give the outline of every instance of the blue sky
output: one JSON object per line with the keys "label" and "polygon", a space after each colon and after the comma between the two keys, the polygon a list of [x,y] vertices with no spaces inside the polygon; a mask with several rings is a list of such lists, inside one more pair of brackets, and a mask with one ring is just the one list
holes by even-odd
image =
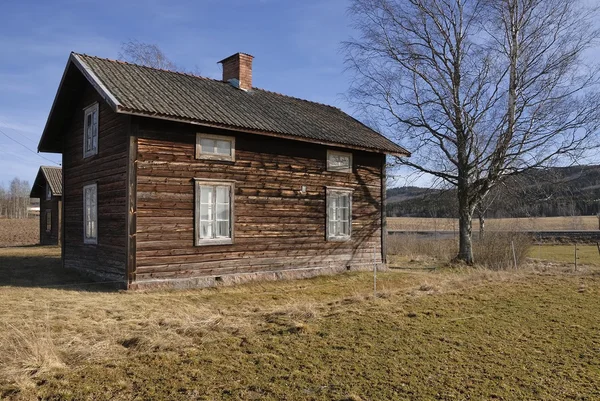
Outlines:
{"label": "blue sky", "polygon": [[[131,39],[156,44],[177,64],[212,78],[220,78],[221,68],[216,62],[238,51],[254,55],[253,84],[258,87],[298,97],[333,105],[350,112],[343,96],[349,85],[350,74],[345,74],[340,42],[351,37],[346,0],[207,0],[185,1],[162,0],[134,1],[125,0],[117,1],[64,0],[42,1],[2,1],[0,34],[0,130],[32,149],[36,149],[69,54],[73,51],[117,59],[121,43]],[[52,164],[0,134],[0,184],[7,184],[15,176],[32,182],[40,164]],[[60,155],[43,153],[39,155],[60,163]]]}

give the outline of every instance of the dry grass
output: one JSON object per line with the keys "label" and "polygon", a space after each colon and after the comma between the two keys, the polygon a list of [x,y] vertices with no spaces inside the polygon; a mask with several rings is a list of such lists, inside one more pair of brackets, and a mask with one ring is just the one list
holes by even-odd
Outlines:
{"label": "dry grass", "polygon": [[[563,230],[599,230],[598,218],[595,216],[573,216],[571,217],[518,218],[486,219],[486,228],[490,231],[540,231]],[[388,217],[387,222],[388,230],[417,231],[458,231],[458,223],[457,219],[437,218]],[[475,219],[473,222],[473,231],[479,231],[479,222]]]}
{"label": "dry grass", "polygon": [[[493,271],[481,269],[443,269],[432,272],[380,272],[378,298],[372,298],[372,273],[353,273],[298,281],[258,283],[233,287],[190,291],[132,292],[103,291],[98,287],[76,284],[84,279],[62,271],[55,248],[0,249],[0,399],[106,400],[147,399],[275,400],[414,399],[594,399],[600,394],[597,351],[600,327],[593,317],[600,307],[600,273],[589,266],[576,273],[561,265],[536,264],[518,271]],[[44,288],[33,277],[42,270],[51,286],[64,281],[68,287]],[[20,280],[3,281],[10,270],[19,272]]]}
{"label": "dry grass", "polygon": [[10,219],[0,218],[0,247],[13,246],[34,245],[39,243],[39,218],[23,219]]}
{"label": "dry grass", "polygon": [[[517,266],[524,264],[533,241],[527,235],[511,232],[489,232],[482,241],[474,237],[473,244],[473,252],[475,261],[479,267],[483,267],[495,270],[515,268],[514,258],[516,258]],[[392,266],[408,261],[413,263],[428,262],[432,264],[446,264],[451,262],[456,256],[458,252],[458,242],[454,239],[441,239],[435,240],[431,238],[412,234],[405,235],[388,235],[388,251],[390,255],[390,262]]]}

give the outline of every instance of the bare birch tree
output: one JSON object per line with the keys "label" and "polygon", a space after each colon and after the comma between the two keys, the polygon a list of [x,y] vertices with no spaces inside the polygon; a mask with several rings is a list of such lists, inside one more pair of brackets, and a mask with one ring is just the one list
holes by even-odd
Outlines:
{"label": "bare birch tree", "polygon": [[457,259],[472,264],[472,217],[477,207],[493,188],[509,176],[531,169],[569,162],[598,145],[598,129],[600,120],[599,69],[585,64],[584,53],[595,45],[600,35],[594,27],[598,13],[580,1],[548,0],[354,0],[350,8],[355,27],[360,36],[345,43],[347,65],[356,75],[349,96],[368,122],[374,121],[383,132],[396,137],[414,156],[395,161],[432,176],[457,188],[460,245]]}
{"label": "bare birch tree", "polygon": [[180,67],[168,58],[158,45],[141,42],[134,40],[130,40],[121,44],[121,49],[118,55],[119,59],[133,63],[149,67],[173,71],[186,72],[185,69]]}

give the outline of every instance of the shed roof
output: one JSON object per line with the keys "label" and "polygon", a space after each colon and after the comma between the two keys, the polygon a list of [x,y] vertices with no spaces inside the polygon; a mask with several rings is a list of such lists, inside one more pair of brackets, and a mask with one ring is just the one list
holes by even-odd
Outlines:
{"label": "shed roof", "polygon": [[45,186],[47,182],[49,185],[53,196],[62,196],[62,167],[46,166],[41,166],[39,169],[33,184],[30,194],[30,198],[41,198],[45,196]]}
{"label": "shed roof", "polygon": [[[238,89],[225,82],[193,75],[158,69],[76,53],[72,53],[61,83],[62,88],[70,66],[74,65],[101,94],[116,112],[185,122],[254,133],[287,137],[293,139],[341,146],[404,156],[410,153],[406,150],[337,108],[256,88],[246,91]],[[58,118],[51,118],[55,108],[61,106],[61,89],[60,87],[39,146],[39,151],[53,151],[50,141],[61,129]]]}

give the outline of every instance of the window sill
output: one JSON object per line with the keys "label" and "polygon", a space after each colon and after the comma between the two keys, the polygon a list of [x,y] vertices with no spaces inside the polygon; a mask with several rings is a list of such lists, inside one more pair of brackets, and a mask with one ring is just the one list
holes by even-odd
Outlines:
{"label": "window sill", "polygon": [[84,239],[84,244],[87,245],[96,245],[98,244],[97,239]]}
{"label": "window sill", "polygon": [[234,158],[230,156],[226,156],[207,154],[196,155],[196,159],[199,160],[221,161],[230,162],[235,162],[235,158]]}
{"label": "window sill", "polygon": [[196,241],[195,246],[203,246],[222,245],[229,245],[233,244],[233,239],[229,238],[227,239],[204,239]]}
{"label": "window sill", "polygon": [[338,242],[344,242],[352,240],[350,236],[339,236],[337,237],[329,237],[328,236],[327,241]]}

